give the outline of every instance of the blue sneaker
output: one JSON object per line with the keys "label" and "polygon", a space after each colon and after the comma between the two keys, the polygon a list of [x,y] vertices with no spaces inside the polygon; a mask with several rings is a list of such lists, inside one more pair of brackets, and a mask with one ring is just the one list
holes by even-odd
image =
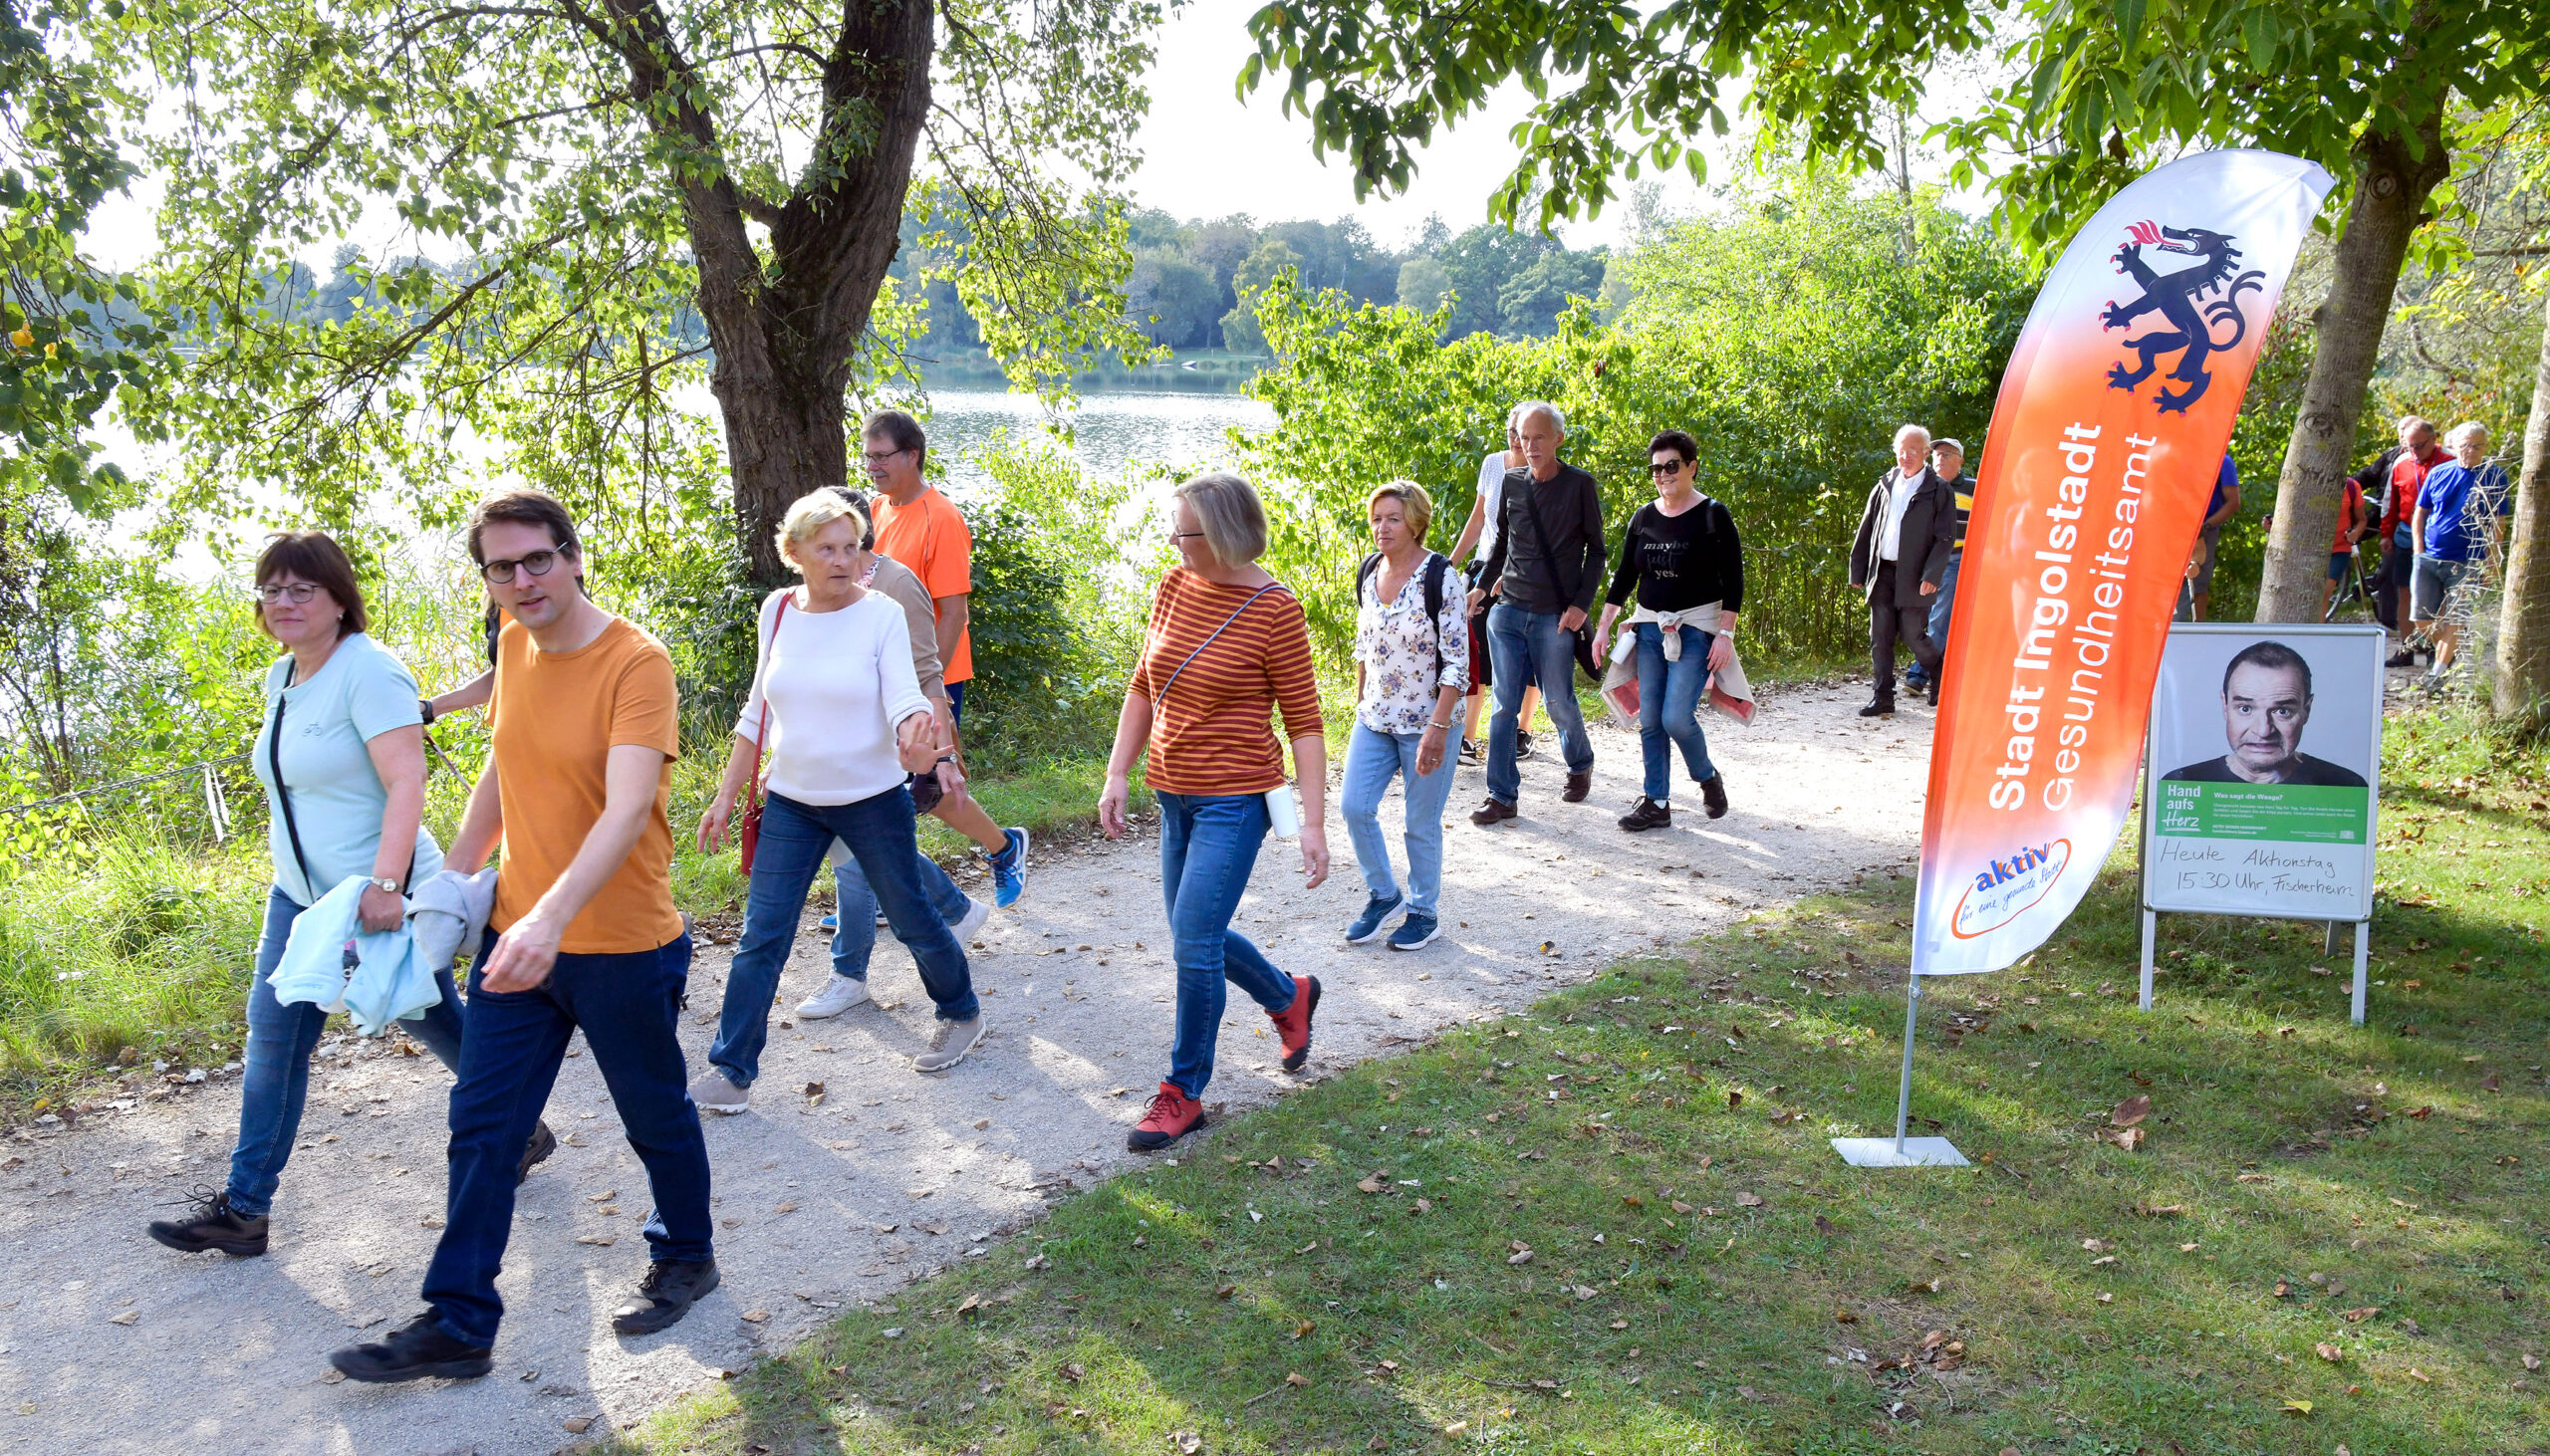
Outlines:
{"label": "blue sneaker", "polygon": [[828,913],[820,919],[819,928],[826,932],[836,932],[839,928],[839,917],[837,913]]}
{"label": "blue sneaker", "polygon": [[1434,916],[1410,912],[1389,938],[1387,944],[1391,949],[1399,951],[1413,951],[1431,942],[1439,934],[1438,921]]}
{"label": "blue sneaker", "polygon": [[1346,939],[1349,944],[1365,944],[1379,937],[1383,921],[1403,902],[1403,896],[1396,894],[1386,899],[1378,896],[1371,898],[1362,912],[1346,931]]}
{"label": "blue sneaker", "polygon": [[1007,909],[1020,898],[1025,888],[1027,872],[1028,833],[1022,828],[1012,827],[1003,831],[1009,844],[1000,853],[982,853],[993,874],[995,906]]}

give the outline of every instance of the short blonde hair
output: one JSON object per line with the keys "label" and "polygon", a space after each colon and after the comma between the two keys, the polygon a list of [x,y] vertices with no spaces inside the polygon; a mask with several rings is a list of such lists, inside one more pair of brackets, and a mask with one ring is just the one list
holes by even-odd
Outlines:
{"label": "short blonde hair", "polygon": [[864,542],[870,538],[871,522],[867,512],[833,488],[820,488],[801,497],[791,504],[775,534],[779,556],[791,566],[802,568],[793,550],[796,546],[831,524],[845,519],[855,523],[855,536]]}
{"label": "short blonde hair", "polygon": [[1368,496],[1367,517],[1384,499],[1395,499],[1401,502],[1405,524],[1418,541],[1422,542],[1427,534],[1434,508],[1429,495],[1418,483],[1401,478],[1379,486]]}
{"label": "short blonde hair", "polygon": [[2484,424],[2476,420],[2468,420],[2452,427],[2446,435],[2444,442],[2448,448],[2458,449],[2462,440],[2474,435],[2484,440],[2490,437],[2489,432]]}
{"label": "short blonde hair", "polygon": [[1234,567],[1255,562],[1267,550],[1269,530],[1263,506],[1253,487],[1237,474],[1214,472],[1192,478],[1177,486],[1172,496],[1191,507],[1210,554],[1223,566]]}

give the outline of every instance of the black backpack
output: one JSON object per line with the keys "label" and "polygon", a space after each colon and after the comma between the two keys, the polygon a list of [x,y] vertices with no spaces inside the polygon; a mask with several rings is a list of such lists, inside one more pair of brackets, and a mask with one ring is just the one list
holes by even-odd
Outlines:
{"label": "black backpack", "polygon": [[[1434,635],[1437,683],[1446,664],[1440,630],[1440,619],[1443,603],[1443,585],[1449,562],[1442,554],[1430,552],[1422,566],[1424,600],[1429,626]],[[1360,606],[1365,585],[1373,579],[1383,558],[1378,551],[1367,556],[1359,566],[1355,587],[1355,599]]]}

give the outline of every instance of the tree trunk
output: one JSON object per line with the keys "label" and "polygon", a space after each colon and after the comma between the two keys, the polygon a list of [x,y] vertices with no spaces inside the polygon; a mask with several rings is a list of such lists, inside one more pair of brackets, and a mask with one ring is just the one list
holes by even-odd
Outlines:
{"label": "tree trunk", "polygon": [[2336,245],[2329,295],[2315,316],[2316,354],[2281,470],[2254,620],[2305,621],[2316,618],[2358,424],[2410,239],[2422,218],[2425,200],[2450,170],[2438,114],[2425,118],[2410,135],[2388,130],[2368,132],[2356,147],[2359,172],[2343,234]]}
{"label": "tree trunk", "polygon": [[[710,381],[723,418],[740,545],[754,586],[774,587],[791,576],[777,552],[776,531],[790,504],[813,489],[848,484],[849,434],[844,395],[880,289],[898,249],[901,213],[929,103],[929,70],[935,42],[933,0],[850,0],[825,63],[823,110],[813,159],[790,196],[777,202],[749,196],[725,169],[683,170],[678,184],[699,275],[699,304],[716,360]],[[606,0],[613,17],[638,44],[621,44],[636,96],[659,133],[710,156],[723,156],[715,119],[697,108],[690,73],[655,0]],[[747,216],[768,226],[767,260],[747,229]]]}
{"label": "tree trunk", "polygon": [[2508,551],[2497,655],[2494,712],[2532,734],[2550,726],[2550,299],[2545,299],[2543,341],[2525,438],[2523,464]]}

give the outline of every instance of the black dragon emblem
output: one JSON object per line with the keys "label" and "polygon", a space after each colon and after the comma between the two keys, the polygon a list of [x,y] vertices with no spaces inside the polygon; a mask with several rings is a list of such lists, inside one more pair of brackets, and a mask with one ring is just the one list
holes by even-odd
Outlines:
{"label": "black dragon emblem", "polygon": [[[2164,226],[2147,221],[2131,225],[2132,239],[2112,255],[2119,273],[2130,277],[2145,290],[2142,297],[2128,304],[2109,303],[2101,316],[2104,329],[2127,329],[2146,314],[2158,312],[2168,328],[2125,340],[2125,348],[2140,356],[2139,366],[2116,364],[2109,372],[2111,387],[2132,390],[2153,374],[2162,356],[2176,352],[2179,360],[2167,376],[2186,386],[2175,390],[2165,382],[2154,397],[2162,413],[2184,412],[2208,389],[2212,375],[2206,362],[2211,353],[2236,348],[2245,337],[2246,321],[2237,303],[2242,291],[2263,291],[2264,270],[2237,271],[2240,255],[2230,237],[2204,229]],[[2195,264],[2163,275],[2142,261],[2146,246],[2198,259]],[[2226,321],[2231,329],[2227,339],[2214,338],[2215,328]]]}

